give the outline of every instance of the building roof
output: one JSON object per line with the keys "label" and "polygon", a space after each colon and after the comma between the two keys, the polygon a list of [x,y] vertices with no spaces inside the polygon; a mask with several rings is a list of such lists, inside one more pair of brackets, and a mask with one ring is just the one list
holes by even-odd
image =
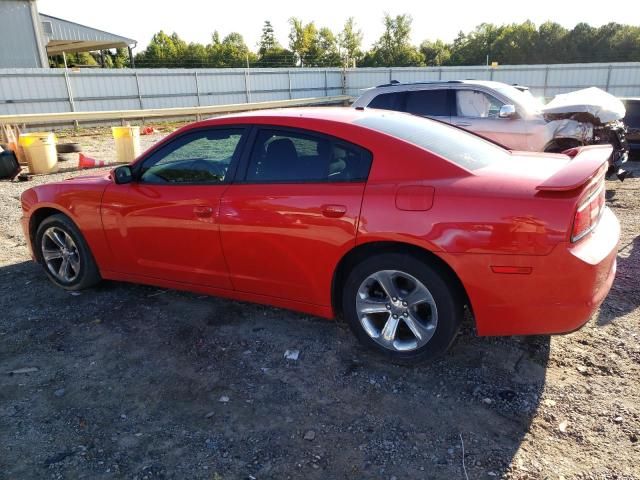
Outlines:
{"label": "building roof", "polygon": [[93,28],[73,22],[48,15],[43,14],[39,14],[42,26],[42,31],[47,52],[48,55],[56,55],[64,52],[69,53],[111,49],[112,48],[125,48],[129,46],[135,46],[136,40],[131,39]]}

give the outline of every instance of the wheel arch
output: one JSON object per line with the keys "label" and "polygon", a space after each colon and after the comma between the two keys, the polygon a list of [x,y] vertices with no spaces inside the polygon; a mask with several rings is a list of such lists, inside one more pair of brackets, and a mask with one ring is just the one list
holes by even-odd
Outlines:
{"label": "wheel arch", "polygon": [[31,244],[33,254],[37,262],[42,263],[42,259],[40,250],[35,243],[36,239],[36,234],[39,226],[45,219],[58,214],[63,215],[78,227],[74,220],[64,211],[60,209],[48,206],[42,206],[32,212],[29,218],[29,240]]}
{"label": "wheel arch", "polygon": [[551,152],[555,149],[559,149],[562,151],[567,149],[584,145],[584,142],[582,142],[578,139],[570,137],[558,137],[551,140],[545,145],[543,151],[546,152]]}
{"label": "wheel arch", "polygon": [[332,308],[337,317],[342,314],[342,286],[352,268],[361,261],[370,256],[388,253],[407,253],[428,264],[435,267],[449,279],[462,296],[465,305],[472,309],[471,303],[464,286],[460,278],[449,264],[433,252],[410,243],[395,241],[372,241],[355,246],[342,257],[335,268],[331,288],[331,296]]}

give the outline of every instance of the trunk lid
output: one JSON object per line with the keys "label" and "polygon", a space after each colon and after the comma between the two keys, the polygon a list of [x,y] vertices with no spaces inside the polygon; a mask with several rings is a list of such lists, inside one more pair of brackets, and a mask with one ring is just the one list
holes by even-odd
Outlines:
{"label": "trunk lid", "polygon": [[502,182],[518,185],[530,191],[551,192],[567,192],[579,189],[595,177],[600,175],[602,169],[606,170],[612,150],[611,145],[597,145],[571,149],[561,154],[522,152],[514,151],[508,159],[494,162],[487,166],[474,171],[474,175],[492,177]]}

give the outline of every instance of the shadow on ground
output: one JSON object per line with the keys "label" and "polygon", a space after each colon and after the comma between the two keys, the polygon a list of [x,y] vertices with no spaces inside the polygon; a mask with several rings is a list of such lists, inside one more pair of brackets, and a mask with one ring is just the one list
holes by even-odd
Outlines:
{"label": "shadow on ground", "polygon": [[[343,325],[277,309],[149,287],[110,282],[75,296],[50,285],[37,265],[21,263],[0,269],[0,337],[3,347],[0,353],[0,468],[9,478],[41,478],[45,476],[106,477],[263,478],[463,478],[462,436],[465,466],[471,479],[506,469],[527,432],[543,391],[550,341],[544,337],[491,339],[475,338],[467,325],[449,354],[435,363],[414,367],[395,366],[360,348]],[[286,349],[301,350],[297,362],[283,358]]]}

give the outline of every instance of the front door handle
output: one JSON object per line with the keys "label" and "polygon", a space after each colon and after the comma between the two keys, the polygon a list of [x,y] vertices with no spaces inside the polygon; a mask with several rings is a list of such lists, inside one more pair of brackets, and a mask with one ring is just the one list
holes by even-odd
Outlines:
{"label": "front door handle", "polygon": [[327,204],[322,206],[322,212],[323,216],[331,218],[339,218],[345,215],[347,210],[346,205]]}
{"label": "front door handle", "polygon": [[471,123],[465,122],[456,122],[455,125],[457,126],[466,127],[471,126]]}
{"label": "front door handle", "polygon": [[213,213],[213,209],[209,206],[204,205],[200,206],[196,206],[193,210],[195,215],[200,218],[207,218],[211,217]]}

